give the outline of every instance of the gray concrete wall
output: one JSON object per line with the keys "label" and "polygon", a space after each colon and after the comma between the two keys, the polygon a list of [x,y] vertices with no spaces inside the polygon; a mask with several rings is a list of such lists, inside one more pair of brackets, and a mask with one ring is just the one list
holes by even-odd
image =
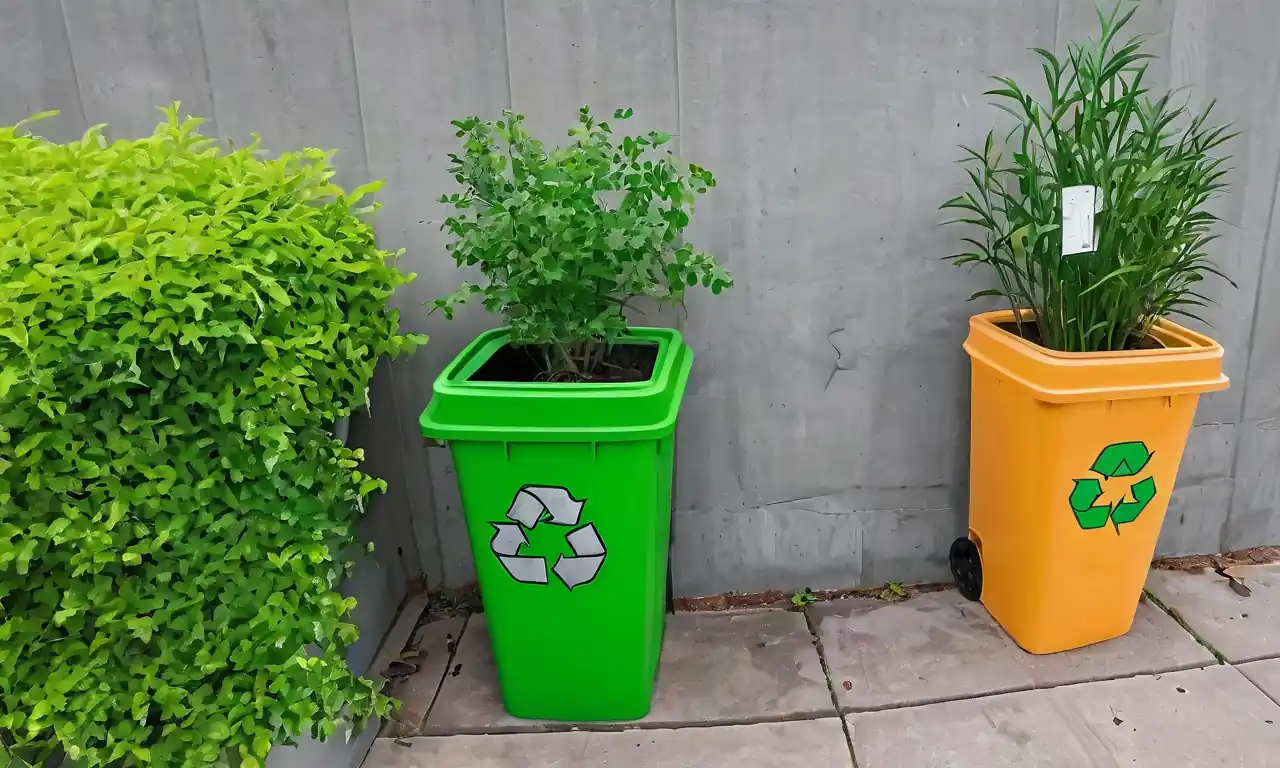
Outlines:
{"label": "gray concrete wall", "polygon": [[[414,422],[442,365],[493,318],[471,310],[450,324],[423,311],[422,303],[453,288],[461,277],[443,250],[436,197],[451,185],[443,170],[455,145],[450,119],[516,107],[551,141],[562,135],[579,105],[635,107],[640,127],[675,132],[680,153],[715,170],[721,183],[700,208],[689,237],[721,257],[738,281],[724,297],[698,296],[667,318],[683,327],[698,356],[680,427],[673,569],[679,594],[945,579],[945,546],[963,530],[967,489],[968,363],[960,347],[968,315],[985,307],[964,302],[989,276],[959,271],[940,259],[957,248],[957,232],[939,229],[938,204],[964,187],[955,144],[979,142],[998,117],[981,95],[991,74],[1009,74],[1030,85],[1041,78],[1028,46],[1057,47],[1094,29],[1088,0],[80,0],[0,0],[0,122],[52,107],[65,111],[51,133],[64,139],[97,122],[110,122],[115,135],[137,134],[157,120],[149,107],[178,98],[219,132],[240,139],[257,130],[272,149],[304,144],[335,147],[345,180],[386,179],[377,226],[385,246],[407,249],[402,263],[421,277],[397,296],[409,329],[432,334],[428,348],[379,372],[373,414],[360,429],[394,491],[379,502],[367,527],[381,541],[380,580],[398,600],[404,579],[421,572],[431,584],[463,585],[474,577],[448,453],[423,447]],[[1280,238],[1271,232],[1280,166],[1280,11],[1271,0],[1143,0],[1139,24],[1155,35],[1157,81],[1190,88],[1194,103],[1217,97],[1222,118],[1236,123],[1234,190],[1217,205],[1226,222],[1215,255],[1240,286],[1215,285],[1210,332],[1226,346],[1231,389],[1203,400],[1160,544],[1163,553],[1208,552],[1280,540],[1280,302]],[[380,597],[379,619],[396,602]]]}

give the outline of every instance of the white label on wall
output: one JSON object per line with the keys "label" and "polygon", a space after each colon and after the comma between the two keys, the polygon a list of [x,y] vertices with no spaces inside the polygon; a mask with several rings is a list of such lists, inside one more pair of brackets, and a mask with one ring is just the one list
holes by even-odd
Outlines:
{"label": "white label on wall", "polygon": [[1098,188],[1092,185],[1083,185],[1063,188],[1062,199],[1062,256],[1096,251],[1095,213],[1099,210],[1098,204],[1101,200]]}

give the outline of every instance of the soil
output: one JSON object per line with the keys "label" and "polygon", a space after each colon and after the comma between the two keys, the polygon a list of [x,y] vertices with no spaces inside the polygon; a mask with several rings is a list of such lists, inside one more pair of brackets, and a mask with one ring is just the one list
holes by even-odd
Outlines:
{"label": "soil", "polygon": [[[1040,347],[1045,347],[1041,339],[1038,325],[1032,321],[1026,321],[1021,324],[1022,333],[1021,337]],[[1164,346],[1156,339],[1150,336],[1145,336],[1136,344],[1131,343],[1126,346],[1126,350],[1137,350],[1160,349]],[[1016,336],[1020,335],[1018,324],[1013,322],[996,323],[999,328]]]}
{"label": "soil", "polygon": [[505,345],[470,377],[470,381],[524,383],[548,381],[584,383],[620,383],[649,381],[652,377],[658,354],[658,345],[651,343],[618,343],[606,351],[595,371],[582,375],[574,375],[569,373],[549,374],[546,369],[546,356],[542,347],[533,345],[520,347]]}
{"label": "soil", "polygon": [[[1229,568],[1234,565],[1256,565],[1280,563],[1280,546],[1261,546],[1220,554],[1162,558],[1154,560],[1151,565],[1152,569],[1197,572]],[[775,590],[765,592],[744,594],[732,593],[699,597],[675,598],[673,607],[677,612],[722,611],[736,609],[765,607],[795,609],[791,599],[793,592]],[[470,584],[460,588],[431,591],[429,604],[417,626],[452,616],[483,612],[478,585]],[[814,590],[810,592],[816,602],[855,597],[878,598],[885,590],[884,586],[856,589]],[[908,596],[953,589],[953,582],[903,585]]]}
{"label": "soil", "polygon": [[[1164,558],[1154,560],[1151,565],[1152,569],[1194,572],[1223,569],[1236,565],[1254,565],[1280,563],[1280,546],[1262,546],[1253,548],[1219,554]],[[731,593],[699,597],[676,598],[674,602],[675,610],[680,612],[717,611],[766,607],[796,610],[791,600],[792,592],[775,590],[766,592],[745,594]],[[814,590],[810,592],[816,602],[856,597],[880,598],[885,589],[884,585],[870,588],[823,590]],[[909,596],[952,589],[955,584],[947,582],[903,586]]]}
{"label": "soil", "polygon": [[[722,611],[735,609],[769,607],[796,610],[791,598],[793,593],[779,590],[746,594],[731,593],[701,597],[675,598],[674,605],[676,612],[689,612]],[[885,585],[869,588],[822,590],[813,590],[809,592],[816,602],[856,597],[877,598],[885,591]],[[954,586],[950,583],[937,583],[902,586],[908,596],[946,590]]]}
{"label": "soil", "polygon": [[1280,547],[1272,546],[1261,546],[1248,549],[1212,555],[1197,555],[1156,559],[1152,564],[1152,569],[1192,572],[1221,569],[1236,565],[1247,565],[1270,564],[1280,562]]}
{"label": "soil", "polygon": [[428,605],[418,623],[418,627],[430,622],[456,616],[463,616],[483,611],[478,584],[472,583],[458,588],[438,588],[428,592]]}

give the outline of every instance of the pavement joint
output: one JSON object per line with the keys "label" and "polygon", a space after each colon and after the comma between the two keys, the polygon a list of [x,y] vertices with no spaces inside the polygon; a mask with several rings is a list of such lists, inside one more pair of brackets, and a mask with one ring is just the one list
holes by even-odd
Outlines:
{"label": "pavement joint", "polygon": [[835,687],[835,682],[831,674],[827,661],[822,641],[814,624],[812,616],[806,606],[802,610],[807,628],[813,638],[813,642],[823,674],[826,679],[831,701],[839,719],[848,746],[850,758],[852,762],[852,768],[858,768],[858,762],[849,725],[841,709]]}
{"label": "pavement joint", "polygon": [[840,726],[829,717],[816,720],[706,728],[628,730],[620,732],[576,732],[464,735],[445,737],[424,736],[396,741],[379,739],[365,765],[369,768],[431,768],[466,765],[475,768],[496,768],[616,765],[620,768],[665,765],[674,768],[716,768],[747,765],[767,765],[779,768],[810,768],[814,766],[849,767],[849,755]]}
{"label": "pavement joint", "polygon": [[1216,665],[1210,665],[1193,663],[1177,665],[1161,669],[1157,672],[1145,672],[1129,674],[1106,675],[1065,682],[1040,685],[1015,686],[985,693],[959,694],[927,698],[905,703],[894,703],[861,707],[856,706],[842,707],[838,710],[842,716],[847,715],[889,711],[966,700],[984,699],[1008,694],[1032,691],[1045,691],[1057,688],[1142,677],[1149,677],[1216,666],[1235,666],[1224,662],[1220,662]]}
{"label": "pavement joint", "polygon": [[[380,731],[379,737],[405,738],[415,736],[422,731],[432,709],[438,700],[453,663],[459,645],[469,623],[469,616],[461,616],[462,624],[457,637],[452,640],[453,645],[449,650],[439,678],[432,689],[427,704],[414,722],[405,722],[400,719],[403,706],[387,719]],[[400,658],[407,651],[421,651],[429,623],[420,624],[428,608],[424,605],[419,615],[413,618],[415,625],[405,642],[403,649],[396,651],[390,661]],[[384,692],[393,691],[392,686],[388,685]]]}
{"label": "pavement joint", "polygon": [[1278,706],[1280,706],[1280,697],[1274,695],[1265,688],[1257,683],[1251,676],[1240,670],[1238,665],[1228,665],[1242,674],[1249,682],[1269,699]]}
{"label": "pavement joint", "polygon": [[1043,685],[1033,685],[1014,687],[984,693],[962,694],[917,700],[907,703],[882,705],[866,707],[847,707],[841,709],[841,716],[855,715],[904,710],[962,701],[976,701],[996,698],[1012,694],[1051,690],[1109,682],[1149,677],[1157,679],[1164,675],[1223,666],[1235,668],[1232,664],[1190,664],[1177,666],[1155,672],[1145,672],[1123,675],[1107,676]]}
{"label": "pavement joint", "polygon": [[636,721],[614,722],[548,722],[528,725],[510,726],[468,727],[464,726],[427,729],[403,738],[446,738],[455,736],[516,735],[570,733],[579,732],[604,733],[618,733],[638,731],[709,729],[724,727],[807,722],[841,718],[841,713],[823,710],[819,712],[801,712],[782,714],[701,719],[696,721]]}
{"label": "pavement joint", "polygon": [[1257,655],[1246,656],[1234,661],[1227,660],[1222,662],[1225,665],[1238,667],[1242,665],[1263,661],[1269,661],[1280,660],[1280,654],[1263,654]]}
{"label": "pavement joint", "polygon": [[1192,628],[1177,609],[1169,607],[1164,603],[1148,588],[1144,588],[1143,593],[1146,599],[1153,605],[1168,615],[1185,631],[1216,658],[1220,665],[1230,665],[1225,656],[1221,653]]}
{"label": "pavement joint", "polygon": [[414,729],[415,733],[422,731],[431,712],[439,698],[445,682],[449,675],[462,640],[470,624],[471,615],[464,616],[462,629],[458,632],[458,637],[453,640],[453,646],[449,653],[444,672],[441,677],[420,722],[415,725]]}

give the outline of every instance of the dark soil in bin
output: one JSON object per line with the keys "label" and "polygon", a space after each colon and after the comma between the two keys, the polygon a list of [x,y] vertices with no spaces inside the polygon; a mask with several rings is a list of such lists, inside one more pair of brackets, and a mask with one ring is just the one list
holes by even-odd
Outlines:
{"label": "dark soil in bin", "polygon": [[[1018,323],[1012,322],[996,323],[997,327],[1013,335],[1018,336],[1042,348],[1050,349],[1042,342],[1038,326],[1034,321],[1028,320],[1021,324],[1022,333],[1020,335]],[[1164,345],[1154,338],[1148,335],[1136,343],[1131,342],[1126,346],[1126,350],[1138,350],[1163,349]]]}
{"label": "dark soil in bin", "polygon": [[527,383],[534,382],[611,383],[642,382],[651,380],[660,347],[653,343],[628,343],[616,344],[605,352],[596,370],[591,374],[580,376],[564,373],[552,377],[546,370],[546,355],[541,347],[505,345],[491,357],[470,377],[470,381]]}

